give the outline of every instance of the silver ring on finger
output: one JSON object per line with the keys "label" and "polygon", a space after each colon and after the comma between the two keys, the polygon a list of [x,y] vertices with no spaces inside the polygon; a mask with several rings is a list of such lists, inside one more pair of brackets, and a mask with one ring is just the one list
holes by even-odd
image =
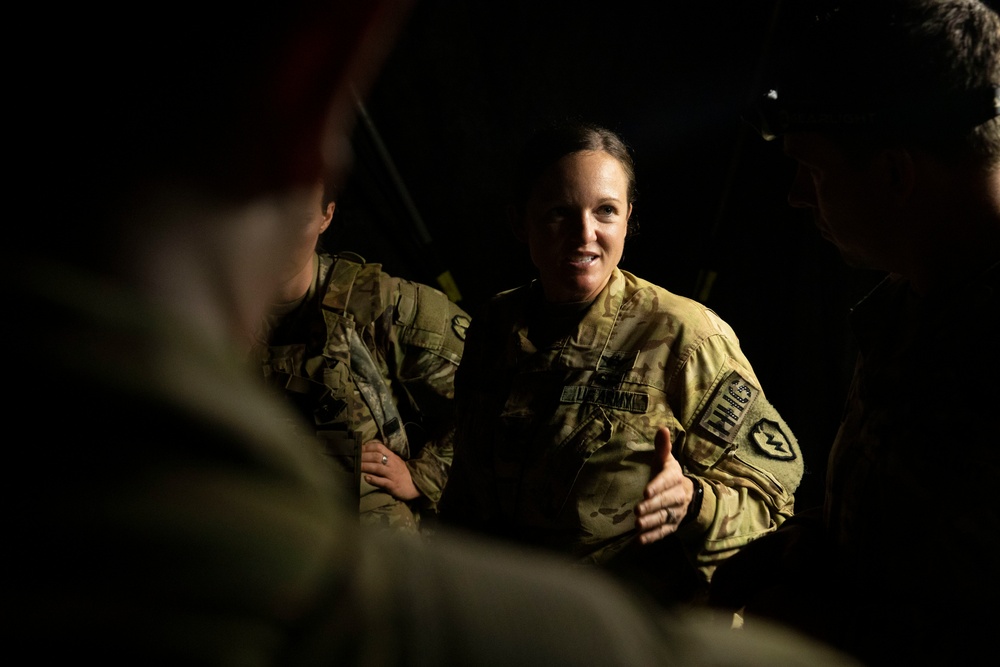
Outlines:
{"label": "silver ring on finger", "polygon": [[382,457],[381,461],[382,465],[387,465],[388,461],[388,459],[387,455],[382,455]]}
{"label": "silver ring on finger", "polygon": [[665,524],[672,524],[674,521],[674,516],[672,508],[667,507],[669,508],[665,508],[666,516]]}

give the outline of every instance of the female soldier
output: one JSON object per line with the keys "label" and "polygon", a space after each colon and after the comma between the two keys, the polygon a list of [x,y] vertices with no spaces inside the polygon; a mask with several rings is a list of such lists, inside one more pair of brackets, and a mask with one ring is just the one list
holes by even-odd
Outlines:
{"label": "female soldier", "polygon": [[335,209],[334,190],[317,182],[311,209],[302,215],[310,222],[304,227],[273,308],[261,336],[263,344],[257,352],[266,381],[280,389],[304,417],[331,460],[331,470],[340,473],[362,525],[418,534],[421,517],[433,517],[451,463],[453,378],[461,356],[468,315],[441,292],[426,285],[388,275],[377,265],[351,253],[328,254],[318,249],[319,240],[331,222]]}
{"label": "female soldier", "polygon": [[644,585],[655,582],[660,594],[679,601],[703,593],[716,565],[746,543],[774,529],[793,513],[793,495],[804,470],[799,447],[787,425],[768,401],[730,326],[709,309],[619,269],[637,190],[629,149],[615,133],[597,126],[575,123],[543,129],[528,146],[519,169],[514,232],[527,245],[539,279],[493,297],[473,319],[455,384],[459,418],[453,466],[442,502],[442,518],[456,524],[565,553],[578,560],[642,575]]}

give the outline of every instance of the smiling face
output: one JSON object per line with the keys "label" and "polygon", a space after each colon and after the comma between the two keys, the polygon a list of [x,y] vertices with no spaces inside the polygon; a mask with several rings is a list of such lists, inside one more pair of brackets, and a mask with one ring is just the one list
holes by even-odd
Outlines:
{"label": "smiling face", "polygon": [[612,272],[622,257],[628,221],[632,208],[628,200],[629,177],[617,159],[604,151],[580,151],[565,156],[550,166],[539,178],[526,205],[524,217],[516,231],[519,237],[528,244],[532,260],[539,272],[544,294],[547,300],[554,303],[583,302],[593,300],[609,281]]}

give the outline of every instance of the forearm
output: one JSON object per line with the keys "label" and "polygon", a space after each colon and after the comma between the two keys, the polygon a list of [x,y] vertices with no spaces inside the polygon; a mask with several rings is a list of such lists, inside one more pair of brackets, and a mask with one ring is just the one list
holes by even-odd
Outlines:
{"label": "forearm", "polygon": [[407,463],[413,482],[421,494],[419,501],[435,509],[440,501],[451,469],[453,454],[453,441],[454,431],[452,430],[442,437],[427,443],[422,447],[416,457],[410,459]]}
{"label": "forearm", "polygon": [[706,577],[710,577],[715,568],[720,562],[733,555],[742,547],[763,535],[772,531],[793,514],[793,496],[776,488],[765,490],[743,480],[737,480],[718,470],[706,471],[705,476],[689,474],[692,481],[702,486],[702,498],[697,513],[686,518],[678,533],[682,540],[687,544],[693,560]]}

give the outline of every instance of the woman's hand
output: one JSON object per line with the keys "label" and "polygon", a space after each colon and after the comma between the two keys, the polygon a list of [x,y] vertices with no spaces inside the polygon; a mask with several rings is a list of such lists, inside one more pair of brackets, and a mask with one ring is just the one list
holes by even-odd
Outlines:
{"label": "woman's hand", "polygon": [[662,469],[645,488],[645,499],[636,506],[637,524],[641,530],[640,539],[641,544],[648,544],[661,539],[675,532],[686,514],[694,492],[694,482],[685,476],[679,463],[672,455],[669,429],[662,425],[657,432],[655,438],[655,445],[658,460],[662,463]]}
{"label": "woman's hand", "polygon": [[420,496],[420,492],[414,484],[408,467],[405,461],[381,442],[373,439],[362,446],[361,468],[365,481],[388,492],[395,498],[406,501],[414,500]]}

